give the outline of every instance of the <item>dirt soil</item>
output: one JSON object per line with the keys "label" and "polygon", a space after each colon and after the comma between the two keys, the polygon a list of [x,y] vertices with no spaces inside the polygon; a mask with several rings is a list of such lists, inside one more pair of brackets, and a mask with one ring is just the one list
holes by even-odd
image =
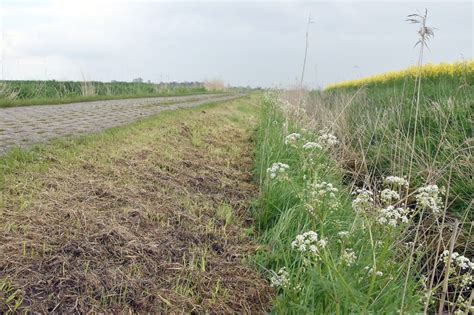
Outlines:
{"label": "dirt soil", "polygon": [[252,221],[248,211],[257,189],[252,180],[251,138],[256,109],[253,99],[248,98],[222,104],[163,113],[156,117],[105,133],[47,146],[31,161],[8,172],[0,199],[0,312],[11,310],[47,313],[86,313],[91,312],[124,313],[267,313],[274,293],[268,284],[249,262],[248,257],[257,249],[252,237]]}

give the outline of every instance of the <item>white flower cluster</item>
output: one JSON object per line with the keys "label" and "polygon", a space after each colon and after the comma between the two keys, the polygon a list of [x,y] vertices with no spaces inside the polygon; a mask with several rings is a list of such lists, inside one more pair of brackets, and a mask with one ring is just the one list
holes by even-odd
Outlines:
{"label": "white flower cluster", "polygon": [[356,197],[352,202],[352,208],[357,212],[363,212],[373,207],[373,194],[371,191],[364,189],[359,189],[354,192],[351,194],[356,195]]}
{"label": "white flower cluster", "polygon": [[397,192],[393,190],[387,188],[387,189],[382,190],[380,194],[380,199],[385,203],[390,203],[393,201],[398,201],[400,198],[400,194]]}
{"label": "white flower cluster", "polygon": [[338,192],[338,189],[334,187],[331,183],[325,182],[326,181],[320,182],[314,181],[311,185],[310,183],[311,193],[314,198],[321,197],[328,195],[331,198],[336,198],[336,197],[335,193]]}
{"label": "white flower cluster", "polygon": [[375,274],[377,276],[383,276],[383,272],[380,271],[373,267],[367,266],[363,269],[367,271],[369,275]]}
{"label": "white flower cluster", "polygon": [[474,276],[470,273],[466,273],[461,276],[461,282],[460,284],[461,288],[466,289],[470,289],[471,287],[474,282]]}
{"label": "white flower cluster", "polygon": [[327,148],[329,148],[338,144],[339,142],[336,137],[333,134],[329,133],[324,133],[318,137],[318,143],[323,146]]}
{"label": "white flower cluster", "polygon": [[384,208],[383,208],[378,211],[378,215],[377,222],[383,225],[387,224],[393,227],[397,226],[400,223],[408,223],[410,211],[408,208],[396,207],[390,205]]}
{"label": "white flower cluster", "polygon": [[322,149],[322,147],[319,143],[313,142],[308,142],[303,145],[303,149],[306,150]]}
{"label": "white flower cluster", "polygon": [[287,135],[284,142],[286,146],[287,145],[290,145],[295,146],[297,142],[301,137],[301,134],[297,133],[292,133],[288,135]]}
{"label": "white flower cluster", "polygon": [[283,267],[277,272],[279,273],[274,273],[273,275],[270,280],[271,282],[271,287],[276,287],[276,288],[280,287],[284,288],[288,287],[289,283],[289,274],[285,267]]}
{"label": "white flower cluster", "polygon": [[341,257],[342,261],[345,265],[350,266],[354,264],[357,259],[357,257],[355,253],[352,249],[348,248],[350,249],[345,249]]}
{"label": "white flower cluster", "polygon": [[466,300],[461,293],[460,295],[459,293],[457,300],[456,301],[456,306],[458,309],[452,313],[455,315],[465,315],[474,314],[474,305],[471,305],[471,303],[468,298],[467,302]]}
{"label": "white flower cluster", "polygon": [[[451,256],[451,260],[450,263],[457,267],[461,268],[463,270],[469,269],[473,271],[474,271],[474,262],[472,261],[468,258],[462,255],[461,255],[457,252],[453,252]],[[443,261],[447,264],[448,259],[449,255],[449,250],[445,250],[441,255]]]}
{"label": "white flower cluster", "polygon": [[393,176],[389,176],[385,178],[384,182],[387,184],[399,187],[407,187],[409,186],[409,182],[405,179],[401,177]]}
{"label": "white flower cluster", "polygon": [[[318,205],[318,206],[324,203],[324,206],[329,207],[327,208],[333,209],[337,208],[339,204],[337,198],[336,194],[339,190],[332,185],[332,184],[324,181],[319,183],[316,179],[315,181],[306,185],[307,190],[309,199],[308,202]],[[314,209],[311,204],[307,204],[306,207],[310,214],[314,215]]]}
{"label": "white flower cluster", "polygon": [[311,204],[307,203],[306,205],[305,203],[305,208],[308,212],[310,215],[314,216],[316,214],[315,211],[314,207]]}
{"label": "white flower cluster", "polygon": [[437,185],[430,185],[417,189],[417,194],[415,195],[417,203],[417,206],[423,209],[430,209],[434,214],[438,214],[441,212],[442,204],[442,199],[440,195],[444,194],[444,189],[440,189]]}
{"label": "white flower cluster", "polygon": [[267,169],[267,172],[269,176],[271,179],[275,179],[282,180],[287,178],[287,176],[285,173],[289,168],[289,166],[288,165],[283,163],[277,162],[278,163],[273,163],[271,167]]}
{"label": "white flower cluster", "polygon": [[[453,268],[452,273],[456,272],[455,268],[459,268],[459,273],[463,273],[460,277],[461,281],[459,286],[463,289],[470,289],[474,283],[474,275],[473,277],[474,269],[474,261],[472,261],[468,258],[462,255],[457,252],[453,252],[451,255],[451,259],[449,262],[450,266]],[[449,257],[449,250],[445,250],[441,255],[442,260],[447,266]]]}
{"label": "white flower cluster", "polygon": [[341,231],[336,234],[341,238],[345,238],[349,236],[350,235],[349,231]]}
{"label": "white flower cluster", "polygon": [[304,254],[308,254],[312,258],[315,260],[319,259],[320,250],[325,248],[328,242],[324,239],[319,239],[318,234],[313,231],[309,231],[302,234],[296,236],[295,240],[291,243],[291,247]]}
{"label": "white flower cluster", "polygon": [[[402,223],[408,223],[411,210],[407,208],[397,206],[397,204],[401,198],[400,192],[395,191],[390,188],[385,188],[378,195],[378,199],[383,206],[376,207],[374,203],[373,193],[369,190],[363,189],[356,190],[354,193],[356,196],[352,203],[353,209],[357,212],[364,212],[370,210],[376,210],[375,214],[376,222],[382,225],[388,225],[394,227]],[[383,181],[387,184],[391,185],[393,188],[397,187],[408,186],[408,182],[404,178],[393,176],[389,176]]]}

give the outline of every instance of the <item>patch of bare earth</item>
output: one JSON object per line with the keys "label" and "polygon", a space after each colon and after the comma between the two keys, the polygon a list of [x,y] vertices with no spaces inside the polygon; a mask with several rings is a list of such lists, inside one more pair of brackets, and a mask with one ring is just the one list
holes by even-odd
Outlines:
{"label": "patch of bare earth", "polygon": [[164,114],[164,118],[149,120],[82,145],[73,157],[54,149],[44,154],[49,170],[41,172],[26,170],[8,176],[0,220],[0,278],[5,287],[0,292],[0,311],[6,311],[13,304],[6,299],[16,290],[16,302],[22,300],[19,311],[70,313],[76,312],[153,313],[209,312],[214,313],[263,313],[268,311],[273,293],[266,281],[244,260],[257,249],[248,232],[252,222],[247,209],[257,190],[251,180],[250,130],[246,126],[252,118],[247,112],[235,109],[250,100],[242,100],[201,110],[190,110]]}

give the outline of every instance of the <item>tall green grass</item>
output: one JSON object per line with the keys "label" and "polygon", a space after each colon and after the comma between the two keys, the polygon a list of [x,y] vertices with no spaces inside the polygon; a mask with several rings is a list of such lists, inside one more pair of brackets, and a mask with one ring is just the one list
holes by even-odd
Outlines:
{"label": "tall green grass", "polygon": [[374,84],[359,88],[337,88],[326,91],[315,91],[310,94],[307,107],[310,114],[322,126],[331,126],[345,142],[348,148],[366,163],[364,171],[376,178],[389,174],[406,175],[411,174],[411,181],[418,186],[428,183],[434,183],[449,188],[449,212],[468,221],[474,220],[472,209],[472,197],[474,190],[473,132],[474,120],[474,72],[469,72],[464,77],[454,78],[441,76],[435,79],[421,78],[421,91],[419,107],[416,115],[414,78],[410,77],[381,84]]}
{"label": "tall green grass", "polygon": [[[302,122],[297,115],[284,115],[275,98],[266,98],[262,103],[262,113],[257,136],[256,164],[255,173],[261,188],[260,198],[255,209],[256,225],[264,245],[256,259],[274,282],[283,281],[282,285],[277,285],[278,297],[274,305],[274,312],[284,314],[338,314],[361,313],[383,314],[398,313],[402,310],[407,313],[421,312],[422,308],[416,288],[415,276],[407,273],[407,260],[399,251],[399,238],[402,228],[389,228],[376,225],[372,218],[354,212],[351,206],[352,198],[348,187],[343,184],[343,172],[327,150],[303,150],[303,143],[318,140],[315,131],[305,129],[309,122]],[[315,261],[291,246],[297,235],[313,230],[328,244],[319,250],[319,260]],[[323,195],[313,199],[309,185],[315,181],[332,183],[337,190],[334,197]],[[273,179],[267,169],[278,162],[287,164],[290,168]],[[344,262],[344,253],[352,250],[357,257],[351,266]],[[298,133],[302,136],[291,144],[285,144],[285,137],[292,133]],[[288,275],[283,272],[283,278],[279,277],[278,271],[284,267]],[[341,236],[344,231],[348,232],[348,236]],[[404,279],[408,279],[406,290]],[[312,214],[307,210],[313,207]]]}

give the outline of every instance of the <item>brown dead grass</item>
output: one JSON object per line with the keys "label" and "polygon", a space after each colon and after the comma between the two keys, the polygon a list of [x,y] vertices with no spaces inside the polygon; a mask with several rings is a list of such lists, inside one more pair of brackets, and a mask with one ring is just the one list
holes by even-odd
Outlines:
{"label": "brown dead grass", "polygon": [[[101,312],[126,313],[130,312],[173,313],[189,312],[198,313],[263,313],[269,310],[272,293],[265,280],[244,261],[257,248],[246,232],[251,230],[251,220],[247,211],[257,189],[251,181],[250,131],[248,127],[255,105],[248,99],[215,106],[166,114],[108,134],[97,136],[69,150],[66,145],[46,149],[41,160],[47,166],[45,171],[21,169],[7,176],[0,219],[0,278],[16,290],[23,300],[20,311],[71,313]],[[231,217],[223,217],[221,209],[232,208]],[[3,291],[3,312],[8,309],[5,303],[7,296]]]}

